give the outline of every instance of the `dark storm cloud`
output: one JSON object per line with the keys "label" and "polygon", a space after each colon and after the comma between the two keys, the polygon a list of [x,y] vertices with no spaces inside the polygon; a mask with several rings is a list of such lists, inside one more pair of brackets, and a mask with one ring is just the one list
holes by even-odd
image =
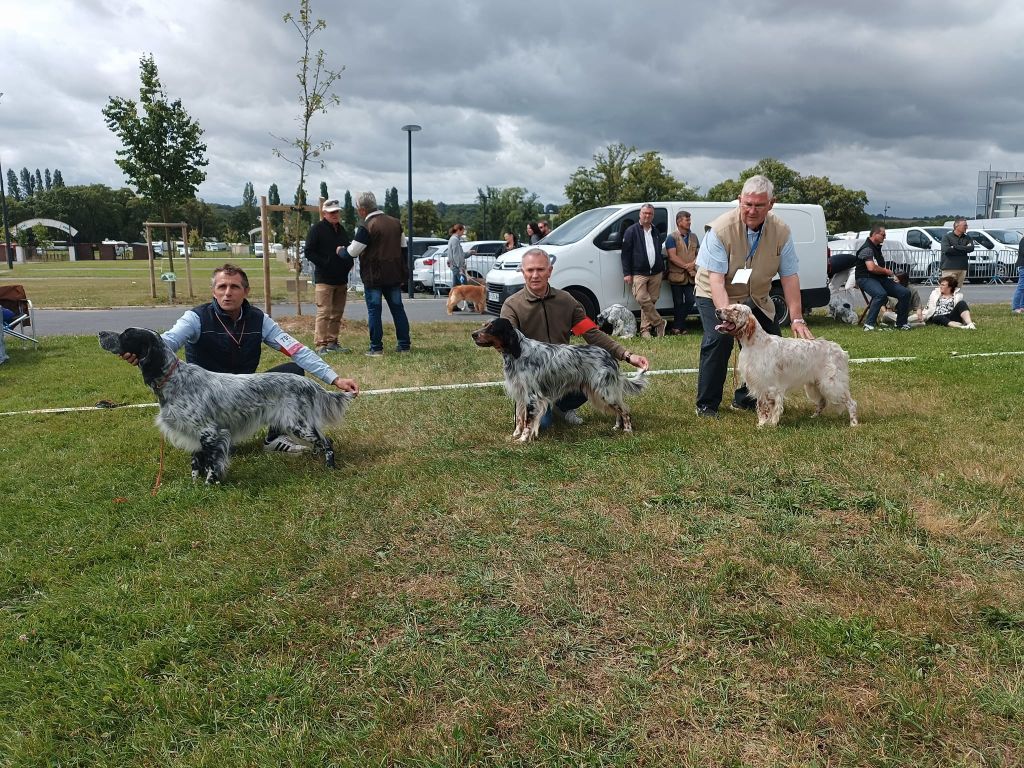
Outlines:
{"label": "dark storm cloud", "polygon": [[[1023,105],[1018,97],[1024,12],[1009,2],[872,2],[831,6],[804,0],[735,0],[719,5],[654,2],[500,3],[396,1],[382,7],[314,1],[314,13],[329,23],[313,44],[325,50],[328,67],[345,70],[335,88],[342,104],[313,119],[313,139],[333,141],[324,169],[310,169],[310,190],[324,178],[333,192],[405,186],[406,122],[424,125],[414,139],[415,196],[455,202],[471,200],[480,186],[521,186],[557,202],[570,173],[614,141],[661,153],[675,174],[704,189],[769,155],[806,174],[826,175],[899,212],[973,211],[975,174],[984,167],[1024,170]],[[2,89],[0,149],[5,166],[60,167],[69,183],[123,183],[112,157],[118,146],[99,114],[109,95],[137,97],[139,56],[152,51],[168,94],[180,100],[204,129],[210,163],[201,196],[236,203],[247,180],[262,194],[272,182],[288,195],[297,182],[296,170],[271,152],[298,134],[296,61],[301,53],[298,36],[281,18],[296,2],[206,0],[174,5],[149,1],[87,3],[66,1],[22,6],[0,18],[10,44]]]}

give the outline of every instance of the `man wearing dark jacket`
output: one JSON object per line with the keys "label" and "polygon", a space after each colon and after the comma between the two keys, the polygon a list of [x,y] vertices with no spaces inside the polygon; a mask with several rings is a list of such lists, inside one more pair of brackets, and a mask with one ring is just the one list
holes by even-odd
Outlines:
{"label": "man wearing dark jacket", "polygon": [[908,320],[910,300],[910,289],[895,281],[893,270],[886,267],[881,245],[887,236],[884,226],[875,223],[870,231],[869,237],[858,250],[856,256],[855,278],[858,286],[870,299],[863,326],[865,331],[875,331],[878,314],[889,296],[897,299],[896,312],[896,322],[898,330],[911,330]]}
{"label": "man wearing dark jacket", "polygon": [[357,199],[357,212],[364,222],[357,230],[346,253],[360,260],[360,274],[364,287],[364,295],[367,307],[370,344],[367,356],[378,357],[383,355],[382,302],[386,300],[394,322],[397,340],[396,352],[409,352],[411,347],[410,326],[402,300],[402,287],[408,280],[408,264],[402,253],[405,240],[400,221],[379,211],[373,192],[362,192]]}
{"label": "man wearing dark jacket", "polygon": [[347,253],[343,254],[339,251],[351,243],[348,234],[340,222],[341,206],[336,198],[324,202],[322,208],[323,218],[311,227],[305,240],[305,256],[314,265],[314,273],[316,313],[314,336],[314,345],[318,354],[329,352],[349,352],[352,350],[338,346],[338,338],[347,297],[348,277],[354,261]]}
{"label": "man wearing dark jacket", "polygon": [[646,202],[641,208],[638,223],[632,225],[624,233],[621,252],[621,260],[625,284],[631,286],[633,295],[641,309],[640,335],[645,338],[664,335],[667,325],[656,308],[665,266],[662,250],[662,235],[653,225],[654,206]]}
{"label": "man wearing dark jacket", "polygon": [[966,235],[967,225],[966,218],[958,217],[954,220],[953,230],[944,236],[941,243],[941,261],[940,265],[942,277],[952,276],[956,278],[960,287],[967,284],[969,255],[974,249],[974,241]]}

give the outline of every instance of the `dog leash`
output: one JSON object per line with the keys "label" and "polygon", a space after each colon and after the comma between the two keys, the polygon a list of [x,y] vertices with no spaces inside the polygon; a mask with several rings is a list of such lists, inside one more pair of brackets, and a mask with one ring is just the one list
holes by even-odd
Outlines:
{"label": "dog leash", "polygon": [[157,494],[162,482],[162,476],[164,468],[164,450],[165,438],[161,433],[161,436],[159,454],[159,461],[158,472],[153,486],[151,490],[151,496],[155,497]]}

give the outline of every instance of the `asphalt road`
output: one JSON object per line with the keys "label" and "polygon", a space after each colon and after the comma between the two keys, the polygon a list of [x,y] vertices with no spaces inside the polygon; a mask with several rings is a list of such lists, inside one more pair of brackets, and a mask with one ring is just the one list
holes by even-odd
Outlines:
{"label": "asphalt road", "polygon": [[[130,326],[146,327],[161,331],[170,327],[190,305],[181,304],[174,307],[138,307],[99,309],[36,309],[36,334],[42,336],[75,335],[90,335],[102,330],[119,330]],[[480,324],[482,316],[472,312],[461,312],[448,316],[446,312],[446,297],[418,296],[413,300],[404,295],[403,300],[410,322],[453,321]],[[965,297],[969,304],[1010,303],[1015,287],[1014,282],[1001,285],[969,285],[964,288]],[[360,298],[351,295],[345,310],[345,318],[366,320],[366,305]],[[273,315],[278,318],[296,314],[294,304],[283,303],[273,307]],[[922,300],[926,299],[932,286],[914,286],[921,294]],[[313,316],[316,308],[311,304],[303,304],[303,314]],[[384,320],[389,323],[390,315],[385,307]]]}

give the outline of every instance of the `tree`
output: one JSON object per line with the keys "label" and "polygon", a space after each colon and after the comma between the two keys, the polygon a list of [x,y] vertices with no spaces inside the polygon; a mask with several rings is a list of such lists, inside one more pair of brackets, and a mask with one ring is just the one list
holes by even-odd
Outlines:
{"label": "tree", "polygon": [[13,169],[8,168],[7,173],[7,185],[9,194],[13,197],[15,201],[21,201],[23,198],[22,192],[16,175]]}
{"label": "tree", "polygon": [[569,203],[559,212],[562,217],[567,218],[580,212],[605,205],[623,202],[640,202],[677,199],[697,196],[696,190],[677,180],[665,169],[659,154],[651,150],[638,157],[635,147],[617,143],[608,146],[604,152],[593,155],[594,166],[590,168],[579,167],[572,175],[564,190]]}
{"label": "tree", "polygon": [[441,223],[437,209],[433,201],[428,199],[413,201],[413,223],[414,237],[438,236]]}
{"label": "tree", "polygon": [[242,201],[242,220],[243,223],[242,230],[247,231],[257,225],[258,221],[258,210],[255,192],[251,182],[246,182],[243,190]]}
{"label": "tree", "polygon": [[34,187],[36,191],[41,192],[45,190],[43,179],[39,168],[36,168],[34,174]]}
{"label": "tree", "polygon": [[61,188],[66,187],[62,176],[61,170],[55,168],[53,176],[53,187],[57,188]]}
{"label": "tree", "polygon": [[387,215],[397,218],[401,218],[401,206],[398,197],[398,191],[395,186],[385,191],[385,203],[382,211]]}
{"label": "tree", "polygon": [[354,233],[357,222],[357,217],[350,191],[346,190],[344,197],[342,220],[343,225],[350,236]]}
{"label": "tree", "polygon": [[20,177],[21,187],[23,191],[23,197],[27,199],[32,197],[34,192],[34,180],[27,168],[23,167],[20,173]]}
{"label": "tree", "polygon": [[832,182],[826,177],[808,176],[799,180],[801,202],[821,205],[825,213],[827,232],[858,231],[867,228],[870,218],[864,210],[869,200],[864,190],[853,190]]}
{"label": "tree", "polygon": [[328,193],[328,189],[327,185],[325,181],[320,181],[320,197],[325,200],[329,197]]}
{"label": "tree", "polygon": [[46,167],[44,175],[44,182],[45,190],[48,191],[52,188],[52,179],[50,169]]}
{"label": "tree", "polygon": [[481,239],[497,239],[505,231],[512,231],[521,235],[525,232],[526,222],[537,221],[543,210],[536,194],[528,192],[522,187],[497,188],[487,187],[485,190],[478,189],[479,212],[477,230]]}
{"label": "tree", "polygon": [[[279,238],[283,228],[283,213],[278,211],[270,213],[270,221],[271,227],[275,241]],[[277,184],[273,183],[269,188],[268,193],[268,205],[281,205],[281,200]]]}
{"label": "tree", "polygon": [[[206,177],[206,145],[200,141],[203,131],[184,109],[180,100],[169,102],[160,80],[154,58],[150,55],[141,57],[139,103],[120,97],[111,97],[102,112],[108,127],[121,141],[122,149],[118,150],[116,162],[130,183],[156,206],[163,222],[171,221],[171,213],[174,206],[195,197],[196,188]],[[173,257],[169,268],[173,272]]]}
{"label": "tree", "polygon": [[[273,148],[274,155],[296,166],[300,172],[296,196],[296,204],[305,204],[306,165],[311,161],[317,161],[322,169],[325,165],[321,156],[334,145],[329,139],[314,143],[310,134],[310,124],[314,116],[319,113],[326,114],[330,106],[341,102],[331,89],[343,70],[335,71],[326,67],[324,49],[318,49],[315,54],[311,54],[311,43],[316,34],[325,29],[327,25],[323,19],[313,19],[309,0],[299,0],[298,16],[288,13],[283,16],[283,22],[292,24],[298,32],[303,44],[303,52],[298,61],[299,69],[297,76],[300,87],[300,114],[297,119],[301,127],[301,135],[290,141],[278,136],[273,137],[288,145],[290,154],[286,155],[280,148]],[[299,280],[296,280],[296,314],[302,314],[299,293]],[[308,216],[296,217],[296,229],[303,218],[308,223]],[[301,269],[301,260],[295,259],[295,269]],[[297,231],[295,237],[296,244],[300,236]]]}

